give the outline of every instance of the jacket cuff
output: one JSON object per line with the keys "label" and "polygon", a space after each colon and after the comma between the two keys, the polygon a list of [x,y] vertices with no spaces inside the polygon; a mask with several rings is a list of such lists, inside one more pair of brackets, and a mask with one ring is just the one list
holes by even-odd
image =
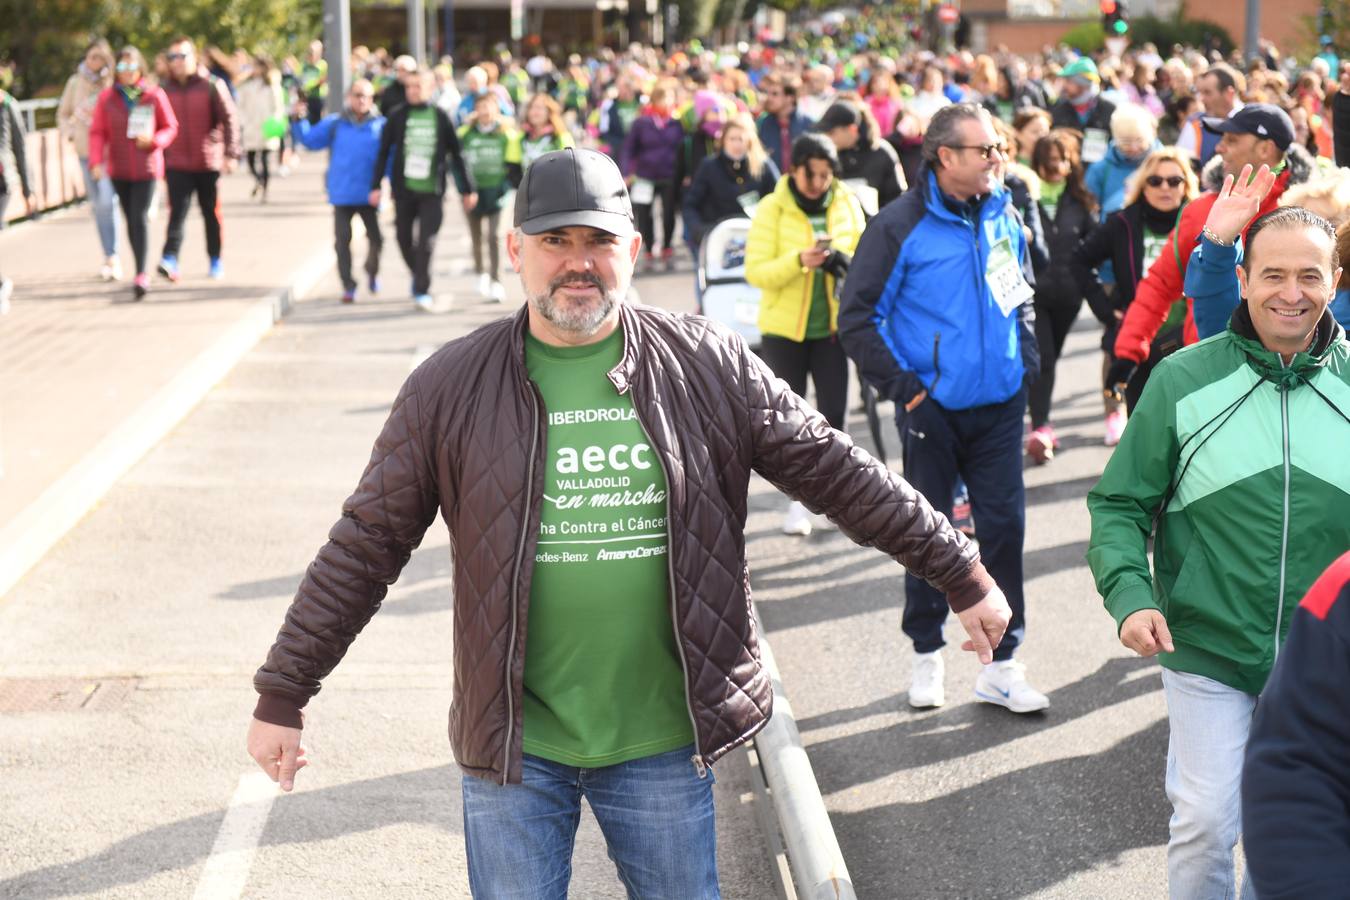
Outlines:
{"label": "jacket cuff", "polygon": [[966,572],[958,586],[947,593],[948,604],[954,612],[960,613],[976,605],[996,587],[996,583],[988,573],[982,563],[977,558]]}
{"label": "jacket cuff", "polygon": [[1144,609],[1161,609],[1154,598],[1151,586],[1144,584],[1130,584],[1117,591],[1105,601],[1105,606],[1116,622],[1118,635],[1125,619],[1137,611]]}
{"label": "jacket cuff", "polygon": [[302,729],[302,718],[299,706],[290,699],[284,696],[275,694],[261,694],[254,710],[253,717],[261,721],[280,726]]}

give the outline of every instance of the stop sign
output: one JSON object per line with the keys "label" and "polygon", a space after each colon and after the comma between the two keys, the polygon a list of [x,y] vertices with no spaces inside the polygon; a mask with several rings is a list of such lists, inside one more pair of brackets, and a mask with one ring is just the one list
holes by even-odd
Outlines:
{"label": "stop sign", "polygon": [[938,7],[937,16],[939,21],[944,24],[955,24],[958,20],[959,14],[956,8],[949,4],[944,4]]}

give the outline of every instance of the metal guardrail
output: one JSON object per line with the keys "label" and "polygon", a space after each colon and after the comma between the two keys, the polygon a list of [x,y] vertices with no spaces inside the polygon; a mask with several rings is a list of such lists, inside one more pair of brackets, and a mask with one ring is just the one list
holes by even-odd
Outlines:
{"label": "metal guardrail", "polygon": [[41,128],[47,128],[56,127],[56,111],[59,105],[59,98],[48,98],[33,100],[19,101],[15,104],[21,116],[26,132],[31,133]]}
{"label": "metal guardrail", "polygon": [[797,897],[801,900],[856,900],[856,894],[796,724],[794,714],[785,694],[778,668],[760,619],[759,633],[762,664],[770,677],[774,693],[772,718],[754,739],[754,747],[776,812]]}

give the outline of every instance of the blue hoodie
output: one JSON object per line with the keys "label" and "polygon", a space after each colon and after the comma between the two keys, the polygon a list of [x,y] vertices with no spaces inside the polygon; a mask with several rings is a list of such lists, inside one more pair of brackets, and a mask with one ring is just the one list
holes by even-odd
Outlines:
{"label": "blue hoodie", "polygon": [[350,112],[326,116],[313,126],[302,118],[293,124],[293,133],[296,140],[310,150],[330,149],[329,167],[326,174],[326,186],[330,204],[337,206],[366,206],[368,202],[373,171],[378,153],[385,117],[371,115],[359,122],[353,118]]}
{"label": "blue hoodie", "polygon": [[1115,142],[1111,142],[1105,156],[1088,167],[1085,177],[1085,185],[1098,198],[1100,205],[1099,221],[1104,222],[1108,214],[1123,208],[1126,182],[1153,151],[1163,148],[1161,142],[1155,139],[1152,145],[1136,159],[1131,159],[1121,152]]}
{"label": "blue hoodie", "polygon": [[840,337],[848,354],[859,364],[864,377],[890,399],[903,404],[924,389],[944,408],[958,410],[1010,400],[1023,386],[1025,376],[1040,372],[1031,300],[1005,315],[999,307],[985,276],[991,245],[1006,239],[1029,285],[1034,283],[1022,221],[1001,183],[974,209],[975,223],[948,208],[932,172],[925,169],[919,186],[886,206],[868,225],[857,248],[845,283],[838,320]]}

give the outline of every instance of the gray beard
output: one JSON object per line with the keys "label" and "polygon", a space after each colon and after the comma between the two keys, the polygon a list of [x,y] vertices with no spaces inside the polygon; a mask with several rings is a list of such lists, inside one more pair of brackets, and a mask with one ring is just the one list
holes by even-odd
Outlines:
{"label": "gray beard", "polygon": [[[612,312],[621,298],[615,291],[611,291],[595,275],[573,276],[553,280],[544,293],[529,297],[529,301],[544,319],[562,331],[584,337],[588,337],[596,333]],[[580,308],[570,307],[564,308],[554,301],[554,292],[564,284],[579,281],[588,281],[599,289],[601,296],[600,303]]]}

